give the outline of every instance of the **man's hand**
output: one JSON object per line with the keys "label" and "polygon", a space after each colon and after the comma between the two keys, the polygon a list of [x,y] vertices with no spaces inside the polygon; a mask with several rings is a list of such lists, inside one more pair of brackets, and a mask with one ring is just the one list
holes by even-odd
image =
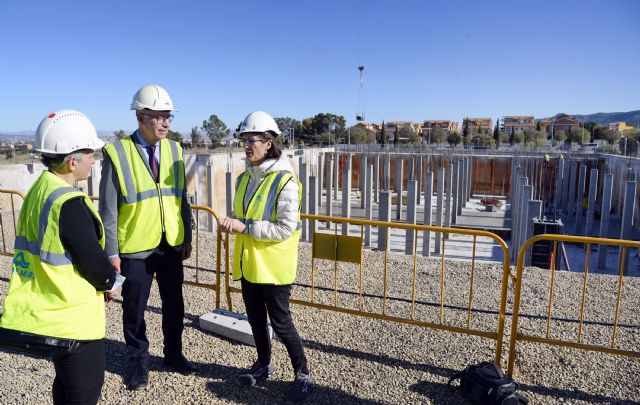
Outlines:
{"label": "man's hand", "polygon": [[114,268],[117,273],[121,273],[121,259],[118,254],[117,256],[113,256],[109,257],[109,259]]}
{"label": "man's hand", "polygon": [[246,225],[239,220],[229,217],[220,217],[219,224],[222,232],[232,232],[241,233],[246,229]]}
{"label": "man's hand", "polygon": [[183,261],[189,259],[191,255],[192,251],[192,245],[190,242],[186,242],[183,244],[182,255],[182,259]]}

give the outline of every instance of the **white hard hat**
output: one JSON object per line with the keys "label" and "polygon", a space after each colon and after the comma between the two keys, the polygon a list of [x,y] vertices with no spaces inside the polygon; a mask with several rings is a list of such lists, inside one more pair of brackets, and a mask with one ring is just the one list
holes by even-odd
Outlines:
{"label": "white hard hat", "polygon": [[63,109],[47,115],[40,123],[36,131],[35,138],[35,150],[42,153],[51,154],[67,154],[84,149],[89,149],[93,150],[101,148],[106,143],[97,137],[96,129],[89,119],[83,113],[70,109]]}
{"label": "white hard hat", "polygon": [[258,132],[262,133],[267,132],[272,132],[277,135],[280,135],[281,133],[274,119],[268,114],[264,112],[260,111],[256,111],[249,114],[243,121],[239,126],[237,134],[241,135],[244,133]]}
{"label": "white hard hat", "polygon": [[140,110],[147,109],[157,111],[174,111],[172,100],[166,90],[159,86],[154,84],[150,84],[143,87],[137,91],[133,98],[130,109],[133,110]]}

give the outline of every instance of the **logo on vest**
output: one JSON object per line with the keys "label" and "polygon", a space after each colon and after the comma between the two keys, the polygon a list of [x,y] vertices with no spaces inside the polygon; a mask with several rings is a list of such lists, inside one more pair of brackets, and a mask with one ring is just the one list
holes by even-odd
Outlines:
{"label": "logo on vest", "polygon": [[[23,252],[19,252],[15,257],[13,261],[13,272],[18,274],[20,277],[32,279],[34,278],[34,272],[28,271],[30,264],[26,259]],[[20,267],[20,269],[17,268]]]}
{"label": "logo on vest", "polygon": [[262,196],[259,194],[257,194],[255,198],[256,198],[256,201],[262,201]]}

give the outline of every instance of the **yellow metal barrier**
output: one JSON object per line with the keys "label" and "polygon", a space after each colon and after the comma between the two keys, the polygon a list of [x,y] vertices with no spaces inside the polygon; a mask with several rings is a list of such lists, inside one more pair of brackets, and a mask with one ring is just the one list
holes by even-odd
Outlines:
{"label": "yellow metal barrier", "polygon": [[[225,271],[229,273],[229,260],[228,255],[230,238],[228,234],[222,234],[216,224],[216,256],[215,283],[205,283],[200,280],[200,274],[201,270],[200,263],[200,229],[199,224],[200,216],[198,213],[210,214],[212,222],[216,223],[219,217],[215,211],[209,207],[197,205],[191,205],[192,210],[195,214],[195,234],[193,240],[193,253],[195,265],[195,281],[185,280],[185,284],[211,289],[216,292],[216,307],[220,307],[221,283],[222,253],[225,252]],[[0,189],[0,195],[7,194],[11,197],[11,214],[13,218],[13,238],[15,234],[17,218],[17,214],[14,202],[14,196],[19,196],[24,200],[24,194],[20,191]],[[3,215],[0,215],[0,233],[2,236],[2,246],[1,255],[9,256],[13,256],[13,244],[9,248],[6,242],[5,232],[3,220]],[[228,289],[228,282],[225,289],[227,292],[227,305],[231,307],[231,295]],[[94,202],[99,201],[99,197],[93,196],[89,197]]]}
{"label": "yellow metal barrier", "polygon": [[[24,195],[22,192],[14,190],[0,189],[0,195],[7,194],[9,195],[11,208],[11,213],[13,221],[13,232],[12,237],[15,237],[16,226],[17,220],[17,215],[14,202],[14,196],[18,196],[24,201]],[[13,256],[13,245],[7,250],[7,244],[3,218],[4,216],[2,212],[0,212],[0,233],[2,236],[2,250],[0,251],[0,255]]]}
{"label": "yellow metal barrier", "polygon": [[[184,280],[184,284],[207,288],[216,291],[216,308],[220,308],[221,283],[222,253],[225,252],[225,273],[228,275],[230,271],[229,256],[230,236],[226,233],[223,234],[217,224],[219,217],[217,213],[209,207],[197,205],[191,205],[191,209],[195,214],[195,235],[193,235],[194,246],[193,247],[195,266],[195,281]],[[216,257],[215,280],[215,284],[204,283],[200,281],[200,225],[199,227],[200,212],[210,214],[216,230]],[[227,301],[227,305],[231,307],[231,295],[229,291],[228,277],[227,276],[225,287]],[[223,246],[223,238],[224,240],[224,249]]]}
{"label": "yellow metal barrier", "polygon": [[[513,376],[517,342],[522,341],[574,348],[579,349],[640,358],[640,351],[624,350],[616,348],[616,339],[618,327],[623,278],[623,272],[625,265],[626,249],[631,248],[640,248],[640,242],[636,241],[562,235],[542,234],[527,240],[518,252],[517,269],[515,280],[515,292],[507,373]],[[525,253],[534,243],[542,240],[553,241],[553,258],[557,257],[557,248],[558,242],[564,242],[586,244],[586,256],[583,279],[577,337],[576,341],[563,340],[550,338],[555,278],[555,265],[556,259],[552,260],[551,277],[549,292],[549,300],[547,310],[545,337],[530,335],[518,331],[518,324],[522,290],[522,285]],[[591,246],[596,244],[617,246],[621,248],[621,259],[619,263],[619,269],[611,343],[609,347],[602,345],[586,344],[582,342],[588,277]]]}
{"label": "yellow metal barrier", "polygon": [[[349,218],[332,217],[317,215],[301,214],[302,219],[317,222],[333,223],[336,227],[333,234],[315,232],[313,236],[311,287],[311,300],[291,299],[292,303],[316,308],[389,321],[483,337],[496,340],[495,360],[499,365],[502,354],[503,334],[510,266],[510,255],[506,244],[499,236],[486,231],[418,225]],[[499,313],[495,332],[471,328],[471,319],[475,266],[475,250],[478,236],[493,239],[503,250],[503,260],[500,293],[500,308],[495,312]],[[444,317],[445,301],[445,240],[444,233],[473,236],[473,255],[469,283],[469,288],[466,312],[467,318],[465,327],[447,324]],[[418,236],[417,232],[442,232],[441,245],[440,288],[439,317],[434,323],[415,319],[417,267],[417,246]],[[389,233],[390,229],[417,231],[414,238],[410,316],[404,317],[389,315],[387,309],[387,301],[391,299],[388,294],[388,271]],[[386,231],[383,268],[382,309],[376,312],[364,310],[362,306],[363,294],[362,255],[362,237],[364,226],[375,226]],[[357,289],[359,296],[358,309],[338,305],[337,261],[360,264],[359,284]],[[316,258],[334,260],[333,291],[333,305],[318,303],[315,298],[315,267],[313,262]],[[338,235],[337,224],[360,225],[361,237]],[[241,294],[241,289],[231,286],[227,291]],[[226,285],[230,285],[230,273],[226,272],[227,280]]]}

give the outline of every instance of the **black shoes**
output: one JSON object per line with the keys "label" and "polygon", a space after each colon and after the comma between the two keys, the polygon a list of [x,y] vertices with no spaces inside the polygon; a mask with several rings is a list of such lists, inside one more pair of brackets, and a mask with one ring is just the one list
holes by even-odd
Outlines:
{"label": "black shoes", "polygon": [[126,389],[135,391],[145,389],[148,383],[148,367],[141,362],[136,362],[133,366]]}
{"label": "black shoes", "polygon": [[270,363],[266,366],[261,365],[259,361],[256,361],[246,372],[238,376],[238,380],[241,385],[248,387],[254,386],[257,383],[265,380],[274,374],[275,370],[274,366]]}
{"label": "black shoes", "polygon": [[190,375],[195,374],[198,370],[198,368],[189,362],[183,354],[175,358],[164,358],[164,365],[184,375]]}
{"label": "black shoes", "polygon": [[304,403],[312,392],[312,387],[313,381],[310,374],[297,371],[295,379],[291,386],[287,392],[286,397],[286,404],[300,404]]}

